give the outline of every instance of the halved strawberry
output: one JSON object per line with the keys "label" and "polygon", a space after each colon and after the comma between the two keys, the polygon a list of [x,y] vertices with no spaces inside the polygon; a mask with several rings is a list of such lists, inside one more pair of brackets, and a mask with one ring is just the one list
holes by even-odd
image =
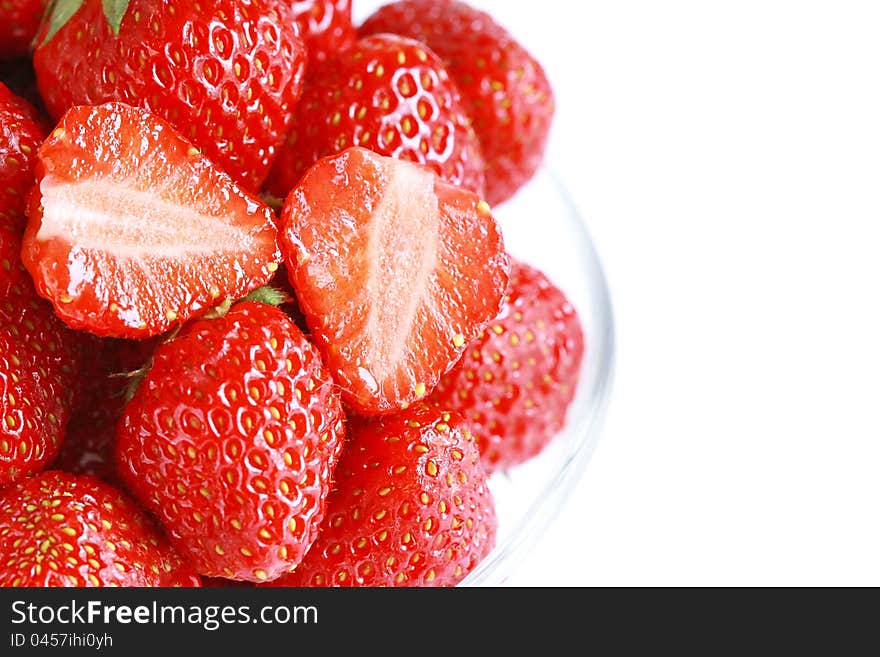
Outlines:
{"label": "halved strawberry", "polygon": [[349,404],[359,412],[369,414],[393,412],[428,394],[481,330],[499,311],[509,275],[509,258],[505,251],[501,233],[488,205],[475,194],[442,182],[434,173],[418,165],[380,156],[364,149],[355,148],[319,161],[305,176],[286,201],[282,215],[282,244],[290,277],[314,340]]}
{"label": "halved strawberry", "polygon": [[72,108],[40,148],[37,176],[39,182],[23,243],[22,259],[42,295],[51,300],[57,313],[69,326],[103,336],[141,339],[159,334],[228,298],[240,298],[269,281],[278,266],[277,231],[272,210],[256,197],[242,190],[165,121],[146,112],[117,102],[104,105]]}

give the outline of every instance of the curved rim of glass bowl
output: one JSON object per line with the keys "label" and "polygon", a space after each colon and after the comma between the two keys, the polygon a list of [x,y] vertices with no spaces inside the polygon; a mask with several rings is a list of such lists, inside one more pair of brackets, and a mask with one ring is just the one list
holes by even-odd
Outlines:
{"label": "curved rim of glass bowl", "polygon": [[579,393],[581,400],[577,406],[572,406],[565,431],[570,433],[558,470],[536,495],[517,523],[484,559],[459,583],[460,587],[501,585],[512,575],[516,568],[535,546],[543,532],[556,520],[585,471],[590,460],[601,432],[612,387],[615,357],[615,329],[613,308],[606,276],[585,219],[558,175],[546,167],[545,172],[556,187],[563,202],[578,225],[584,245],[585,268],[589,278],[587,285],[590,291],[587,310],[593,313],[593,331],[587,336],[588,348],[580,384],[587,389]]}

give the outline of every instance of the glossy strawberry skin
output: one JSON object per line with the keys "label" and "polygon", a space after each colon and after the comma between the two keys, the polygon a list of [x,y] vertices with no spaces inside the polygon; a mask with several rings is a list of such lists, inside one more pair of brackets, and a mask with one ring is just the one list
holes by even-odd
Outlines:
{"label": "glossy strawberry skin", "polygon": [[74,384],[78,376],[81,358],[79,337],[65,327],[53,314],[50,306],[36,295],[29,281],[24,281],[14,287],[4,299],[0,299],[0,487],[45,468],[56,455],[62,442],[74,399]]}
{"label": "glossy strawberry skin", "polygon": [[166,122],[144,110],[119,103],[71,108],[39,149],[36,173],[39,186],[30,199],[29,219],[22,245],[22,259],[41,295],[50,300],[58,316],[70,327],[104,337],[146,339],[167,331],[227,299],[238,299],[270,280],[280,259],[274,213],[256,197],[241,189]]}
{"label": "glossy strawberry skin", "polygon": [[31,42],[38,30],[48,0],[4,0],[0,5],[0,60],[26,56],[30,53]]}
{"label": "glossy strawberry skin", "polygon": [[18,220],[5,216],[0,216],[0,301],[8,297],[17,288],[32,286],[30,279],[21,261],[21,245],[20,232],[18,228]]}
{"label": "glossy strawberry skin", "polygon": [[458,90],[438,57],[418,42],[391,35],[379,35],[358,41],[349,48],[310,68],[291,132],[281,150],[267,182],[267,189],[277,197],[286,197],[305,171],[320,158],[332,155],[352,146],[367,148],[377,153],[426,165],[448,182],[482,193],[484,183],[483,160],[478,142],[462,104]]}
{"label": "glossy strawberry skin", "polygon": [[115,37],[102,9],[102,0],[87,0],[63,27],[45,43],[46,29],[40,33],[34,59],[39,86],[49,112],[57,120],[74,105],[96,105],[115,100],[141,106],[169,121],[221,168],[252,192],[258,191],[290,126],[291,111],[299,97],[306,60],[305,50],[287,0],[203,0],[197,4],[175,0],[131,0]]}
{"label": "glossy strawberry skin", "polygon": [[579,316],[563,292],[539,270],[522,262],[514,261],[508,291],[502,312],[467,349],[458,364],[442,378],[433,395],[432,400],[463,415],[469,422],[477,438],[486,472],[504,470],[525,462],[542,452],[564,425],[569,407],[576,392],[585,351],[585,338]]}
{"label": "glossy strawberry skin", "polygon": [[424,168],[356,148],[320,161],[306,175],[287,200],[281,218],[281,242],[290,278],[314,340],[347,402],[355,412],[370,415],[392,413],[427,395],[483,328],[499,311],[508,280],[509,258],[504,248],[502,234],[487,205],[471,192],[446,184]]}
{"label": "glossy strawberry skin", "polygon": [[226,316],[189,323],[176,338],[157,347],[151,368],[126,407],[117,433],[117,460],[122,478],[137,499],[159,519],[176,548],[193,562],[201,575],[256,582],[274,579],[295,566],[314,539],[324,511],[331,478],[344,438],[345,426],[339,397],[315,350],[282,310],[253,301],[235,304]]}
{"label": "glossy strawberry skin", "polygon": [[497,523],[493,500],[474,440],[460,417],[437,406],[421,403],[400,414],[369,420],[361,418],[351,420],[349,441],[338,466],[335,484],[319,537],[297,569],[273,584],[285,586],[343,586],[347,587],[402,586],[452,586],[460,582],[490,552],[495,543]]}
{"label": "glossy strawberry skin", "polygon": [[486,167],[486,196],[491,205],[498,205],[512,197],[535,173],[543,160],[555,110],[555,98],[546,74],[539,62],[502,26],[488,14],[456,0],[402,0],[382,7],[365,21],[359,31],[361,36],[387,32],[404,35],[422,41],[442,58],[460,90],[481,145]]}
{"label": "glossy strawberry skin", "polygon": [[0,491],[0,564],[0,586],[9,587],[177,586],[200,587],[200,580],[191,567],[182,561],[146,514],[128,496],[96,478],[54,471],[47,471],[23,480]]}
{"label": "glossy strawberry skin", "polygon": [[18,233],[19,237],[24,228],[26,218],[25,214],[27,197],[34,183],[34,170],[38,149],[46,135],[46,129],[35,108],[23,99],[12,93],[6,85],[0,83],[0,178],[3,182],[0,186],[0,225],[9,226],[13,233]]}
{"label": "glossy strawberry skin", "polygon": [[34,108],[0,84],[0,181],[0,277],[0,487],[44,468],[59,450],[73,401],[72,388],[78,372],[80,358],[78,340],[53,314],[50,305],[37,296],[32,282],[21,261],[21,236],[26,220],[26,199],[33,185],[38,148],[45,135],[45,129]]}
{"label": "glossy strawberry skin", "polygon": [[300,30],[300,34],[306,46],[310,63],[326,60],[331,55],[347,48],[356,40],[356,30],[352,22],[352,0],[292,0],[291,4],[293,13]]}

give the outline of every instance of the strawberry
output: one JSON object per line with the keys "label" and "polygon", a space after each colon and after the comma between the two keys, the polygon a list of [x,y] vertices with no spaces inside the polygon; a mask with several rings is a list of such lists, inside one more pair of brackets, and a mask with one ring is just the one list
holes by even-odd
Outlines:
{"label": "strawberry", "polygon": [[306,174],[284,204],[281,240],[289,275],[312,335],[346,400],[358,413],[373,414],[395,412],[431,392],[441,376],[457,361],[466,346],[499,311],[508,280],[509,263],[500,230],[487,204],[470,191],[448,185],[424,167],[375,154],[362,148],[351,148],[336,156],[322,159]]}
{"label": "strawberry", "polygon": [[37,32],[44,12],[49,0],[0,0],[0,60],[26,56],[30,53],[31,42]]}
{"label": "strawberry", "polygon": [[39,183],[22,246],[22,259],[42,295],[51,300],[58,315],[71,327],[106,337],[142,339],[162,333],[228,298],[238,298],[269,281],[278,264],[277,230],[272,210],[257,198],[245,192],[162,119],[118,102],[94,107],[78,107],[69,111],[39,150],[37,173]]}
{"label": "strawberry", "polygon": [[331,478],[344,438],[344,418],[339,398],[317,352],[290,319],[278,308],[252,301],[242,301],[221,317],[196,321],[186,325],[176,337],[156,348],[152,365],[123,414],[117,433],[117,459],[123,480],[139,501],[159,518],[174,545],[193,562],[201,575],[256,582],[274,579],[296,566],[314,539],[324,511]]}
{"label": "strawberry", "polygon": [[511,34],[488,14],[456,0],[401,0],[380,8],[364,22],[359,32],[362,36],[388,32],[421,40],[443,59],[453,80],[457,83],[481,145],[485,160],[487,201],[496,206],[513,196],[534,174],[542,162],[555,110],[554,94],[542,66]]}
{"label": "strawberry", "polygon": [[356,30],[352,22],[352,0],[292,0],[292,9],[302,37],[306,45],[310,62],[324,61],[334,53],[349,47],[356,39]]}
{"label": "strawberry", "polygon": [[0,491],[0,564],[0,586],[44,587],[53,586],[176,586],[197,587],[201,584],[193,569],[181,560],[145,513],[132,500],[115,488],[93,477],[47,470]]}
{"label": "strawberry", "polygon": [[17,221],[9,217],[0,215],[0,301],[8,297],[15,288],[33,286],[21,262],[21,243]]}
{"label": "strawberry", "polygon": [[351,421],[349,442],[338,465],[335,485],[328,502],[327,514],[317,539],[298,568],[271,585],[300,587],[307,586],[451,586],[460,582],[489,553],[495,542],[497,521],[492,498],[475,441],[459,416],[432,405],[421,403],[398,415]]}
{"label": "strawberry", "polygon": [[561,290],[539,270],[523,262],[513,261],[510,282],[503,311],[467,349],[463,358],[441,381],[431,399],[447,408],[456,410],[468,419],[478,440],[484,467],[489,473],[521,464],[540,453],[565,424],[566,413],[576,391],[585,349],[583,329],[576,311]]}
{"label": "strawberry", "polygon": [[80,351],[78,337],[68,330],[54,315],[48,303],[37,297],[29,281],[25,280],[14,286],[6,297],[0,300],[0,487],[45,468],[58,452],[69,417],[73,398],[73,387],[80,367]]}
{"label": "strawberry", "polygon": [[267,183],[268,190],[277,197],[285,197],[307,169],[320,158],[335,154],[352,145],[368,148],[378,153],[428,165],[445,180],[482,193],[483,184],[483,164],[477,139],[461,103],[459,93],[439,58],[419,42],[390,35],[381,35],[357,41],[352,47],[311,66],[289,139],[281,149]]}
{"label": "strawberry", "polygon": [[39,87],[51,115],[57,119],[73,106],[119,101],[143,107],[169,121],[239,183],[252,192],[258,191],[291,124],[292,109],[300,95],[306,55],[288,0],[203,0],[193,3],[176,0],[57,0],[47,25],[40,32],[34,58]]}
{"label": "strawberry", "polygon": [[76,396],[65,438],[58,455],[50,467],[69,472],[94,475],[112,484],[119,483],[115,460],[116,426],[125,406],[127,390],[141,368],[145,367],[159,341],[153,339],[138,342],[112,339],[102,339],[83,333],[84,350],[90,357],[84,360],[81,374],[76,383]]}
{"label": "strawberry", "polygon": [[34,182],[34,167],[39,146],[46,135],[46,130],[34,107],[23,99],[12,93],[6,85],[0,82],[0,181],[0,223],[19,236],[24,227],[25,219],[26,198]]}

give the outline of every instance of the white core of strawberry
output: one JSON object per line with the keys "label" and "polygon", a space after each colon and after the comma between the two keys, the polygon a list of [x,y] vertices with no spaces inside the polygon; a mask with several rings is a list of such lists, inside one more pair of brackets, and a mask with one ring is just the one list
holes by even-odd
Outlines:
{"label": "white core of strawberry", "polygon": [[370,301],[366,335],[367,362],[372,364],[372,375],[380,379],[392,373],[400,361],[408,356],[407,351],[419,308],[432,302],[431,286],[438,259],[441,216],[434,188],[434,175],[415,166],[394,164],[387,168],[388,179],[384,194],[376,206],[371,219],[367,249],[368,272],[366,292]]}
{"label": "white core of strawberry", "polygon": [[196,255],[216,254],[227,249],[234,250],[247,240],[245,230],[234,225],[233,219],[202,214],[192,207],[175,204],[154,194],[107,179],[90,179],[75,183],[57,180],[53,175],[46,175],[40,183],[43,218],[36,238],[40,241],[59,239],[74,243],[80,248],[103,251],[119,259],[167,258],[182,259]]}

